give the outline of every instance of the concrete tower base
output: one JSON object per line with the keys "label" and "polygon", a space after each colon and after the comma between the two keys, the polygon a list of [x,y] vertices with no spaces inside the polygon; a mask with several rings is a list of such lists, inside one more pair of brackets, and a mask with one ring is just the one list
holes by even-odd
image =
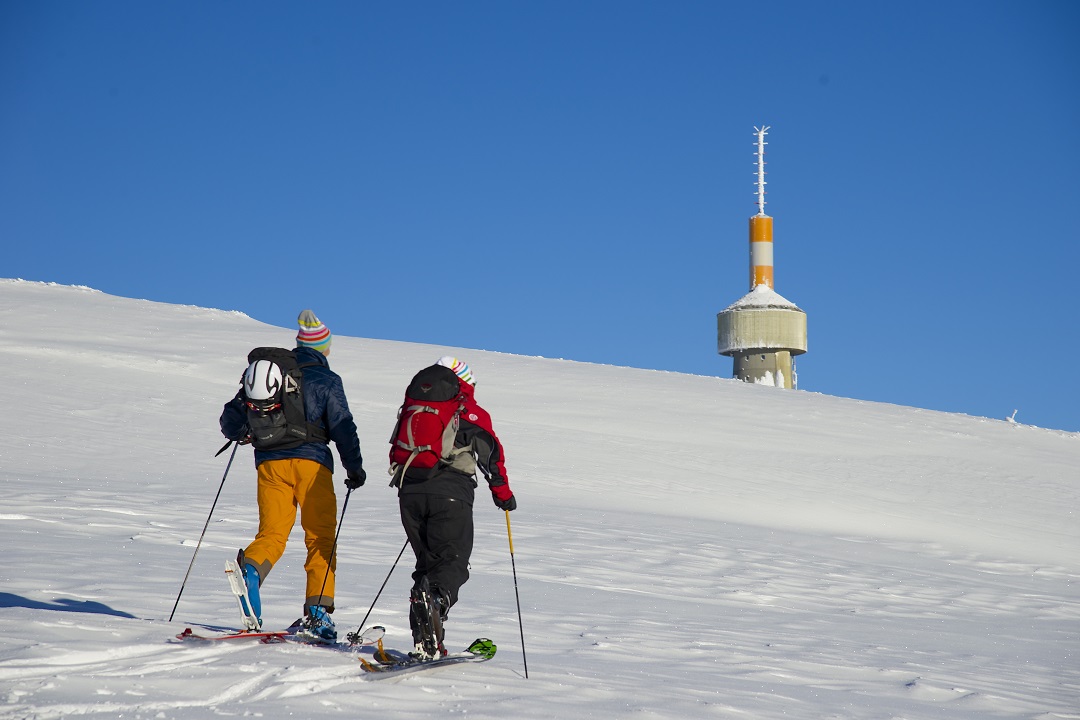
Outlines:
{"label": "concrete tower base", "polygon": [[793,357],[806,352],[807,347],[806,314],[799,308],[764,285],[759,285],[748,294],[717,315],[719,353],[734,358],[733,377],[748,382],[789,389],[797,388]]}
{"label": "concrete tower base", "polygon": [[747,382],[790,389],[797,388],[797,383],[793,369],[794,364],[791,352],[786,350],[771,350],[733,354],[733,377]]}

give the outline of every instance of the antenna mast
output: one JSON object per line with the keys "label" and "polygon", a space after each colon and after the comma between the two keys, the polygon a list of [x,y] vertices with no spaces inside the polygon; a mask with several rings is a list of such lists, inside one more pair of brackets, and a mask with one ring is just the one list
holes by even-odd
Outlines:
{"label": "antenna mast", "polygon": [[765,216],[765,185],[767,184],[765,178],[765,145],[767,145],[765,138],[770,126],[754,127],[757,137],[757,149],[755,153],[757,157],[757,194],[758,216]]}

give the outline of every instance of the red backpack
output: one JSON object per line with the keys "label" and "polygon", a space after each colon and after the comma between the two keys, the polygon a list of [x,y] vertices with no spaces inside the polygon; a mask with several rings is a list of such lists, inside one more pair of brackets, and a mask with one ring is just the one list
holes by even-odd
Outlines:
{"label": "red backpack", "polygon": [[410,468],[432,469],[441,464],[450,464],[455,453],[454,444],[460,422],[460,416],[465,406],[465,396],[462,392],[457,375],[447,367],[434,365],[422,370],[415,375],[406,390],[404,401],[398,413],[398,420],[390,440],[390,472],[393,477],[392,486],[399,486],[406,471]]}

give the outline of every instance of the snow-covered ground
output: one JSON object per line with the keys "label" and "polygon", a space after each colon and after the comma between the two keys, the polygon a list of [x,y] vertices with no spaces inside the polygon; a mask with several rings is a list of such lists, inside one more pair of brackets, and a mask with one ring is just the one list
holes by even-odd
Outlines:
{"label": "snow-covered ground", "polygon": [[[167,620],[226,467],[216,417],[236,389],[247,349],[259,345],[293,346],[292,317],[273,328],[235,312],[116,298],[87,289],[0,279],[0,357],[6,380],[0,416],[0,548],[0,718],[414,717],[523,718],[1080,718],[1080,435],[980,418],[749,385],[729,380],[460,349],[335,336],[330,365],[344,378],[365,452],[370,482],[351,495],[341,530],[337,622],[341,633],[360,624],[405,540],[383,470],[395,411],[411,374],[447,352],[469,361],[478,378],[478,398],[493,413],[520,506],[511,516],[529,676],[525,678],[505,518],[483,493],[478,496],[472,576],[447,628],[452,648],[486,635],[500,646],[492,662],[372,682],[352,655],[297,645],[171,643],[184,627],[226,627],[238,621],[222,567],[255,533],[254,470],[249,447],[238,451],[175,616]],[[299,530],[263,589],[265,622],[282,627],[300,614],[303,549]],[[389,646],[407,646],[408,550],[368,621],[386,625]]]}

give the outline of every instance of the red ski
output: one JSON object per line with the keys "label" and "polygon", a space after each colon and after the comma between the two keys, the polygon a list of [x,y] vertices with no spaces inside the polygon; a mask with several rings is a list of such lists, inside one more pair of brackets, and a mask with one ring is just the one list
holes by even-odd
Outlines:
{"label": "red ski", "polygon": [[283,642],[291,633],[285,630],[279,631],[246,631],[213,635],[203,635],[195,633],[191,628],[186,628],[183,632],[175,637],[180,640],[209,641],[240,640],[248,639],[257,640],[264,643]]}
{"label": "red ski", "polygon": [[264,644],[277,643],[296,643],[340,650],[346,652],[360,652],[361,648],[373,645],[382,638],[386,629],[381,626],[372,626],[361,632],[357,631],[349,634],[347,643],[332,643],[314,642],[297,635],[297,627],[276,631],[240,631],[206,635],[195,632],[191,627],[187,628],[175,638],[182,641],[202,641],[206,642],[223,641],[256,640]]}

